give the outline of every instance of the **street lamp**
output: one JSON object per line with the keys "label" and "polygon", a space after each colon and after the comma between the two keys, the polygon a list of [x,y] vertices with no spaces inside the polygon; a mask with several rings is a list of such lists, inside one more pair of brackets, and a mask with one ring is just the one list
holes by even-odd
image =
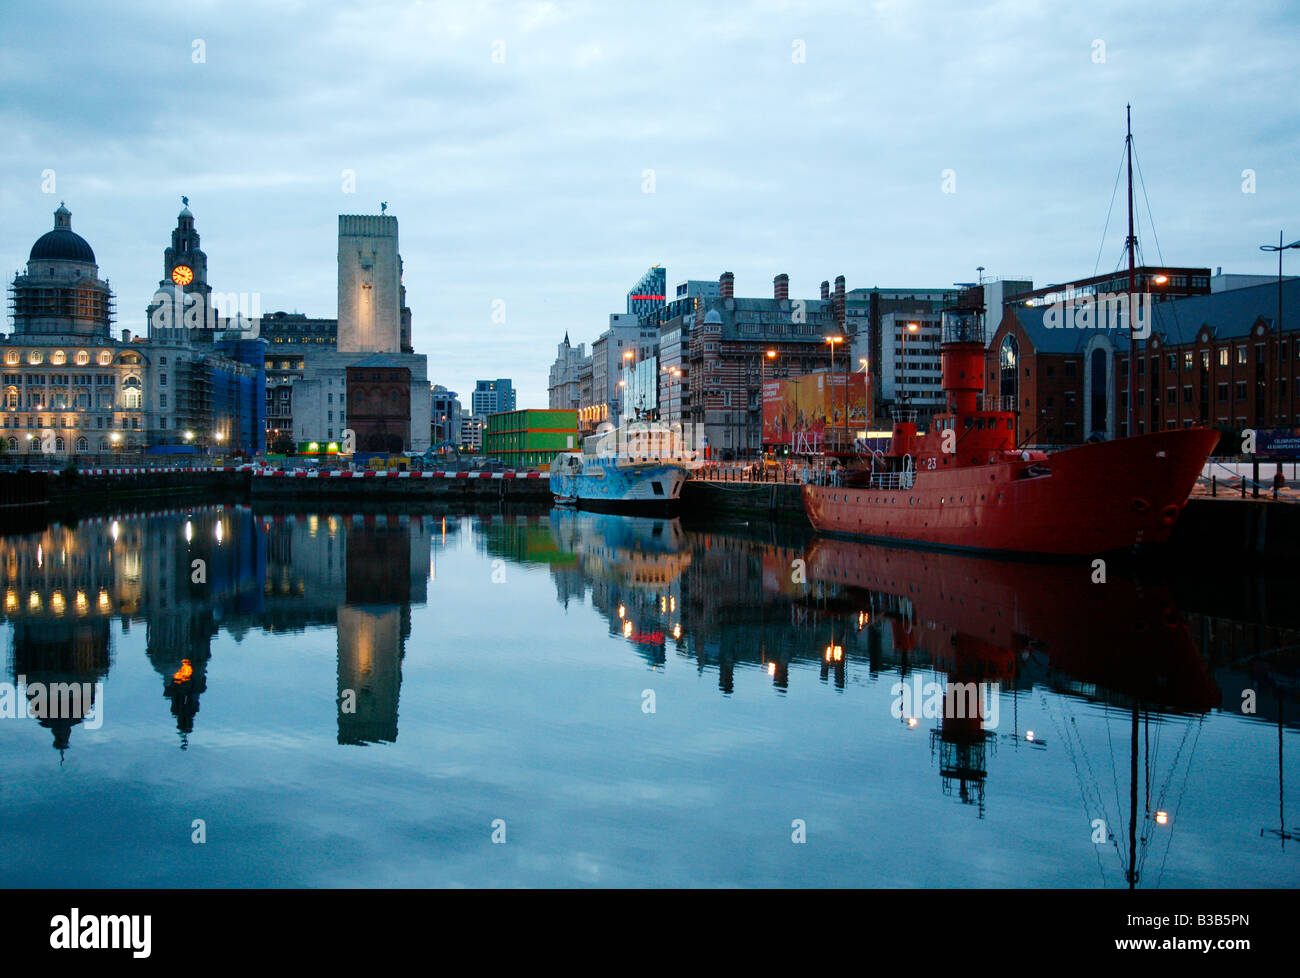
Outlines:
{"label": "street lamp", "polygon": [[[1282,261],[1283,251],[1300,248],[1300,240],[1283,245],[1283,233],[1280,229],[1278,245],[1261,245],[1260,250],[1267,252],[1276,252],[1278,256],[1277,318],[1276,322],[1278,357],[1280,362],[1280,352],[1282,320],[1282,286],[1283,282],[1282,269]],[[1282,372],[1280,363],[1274,377],[1272,387],[1277,388],[1278,375]],[[1290,396],[1294,400],[1294,392]],[[1273,418],[1276,420],[1276,411]]]}
{"label": "street lamp", "polygon": [[765,390],[765,369],[767,360],[775,360],[778,354],[775,349],[768,349],[760,360],[760,388],[758,397],[759,419],[759,438],[760,456],[764,447],[763,435]]}
{"label": "street lamp", "polygon": [[906,361],[906,352],[907,334],[919,332],[920,326],[919,322],[912,321],[906,324],[906,329],[903,335],[900,369],[898,372],[899,381],[898,385],[899,391],[899,399],[907,403],[909,400],[904,387],[905,379]]}
{"label": "street lamp", "polygon": [[[835,336],[825,338],[831,348],[830,361],[830,375],[833,383],[835,345],[844,341],[844,336]],[[847,388],[848,364],[846,359],[845,411],[844,424],[845,435],[847,441]],[[834,407],[833,400],[833,385],[832,388],[832,412]]]}

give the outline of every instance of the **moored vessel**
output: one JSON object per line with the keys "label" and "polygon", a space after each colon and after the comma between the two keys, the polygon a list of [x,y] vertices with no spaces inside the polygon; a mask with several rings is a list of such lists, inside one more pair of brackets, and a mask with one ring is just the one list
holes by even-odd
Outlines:
{"label": "moored vessel", "polygon": [[697,451],[688,447],[680,426],[653,421],[633,421],[616,428],[611,427],[585,439],[582,452],[565,452],[556,456],[550,467],[550,487],[557,503],[585,509],[650,513],[668,513],[674,510],[689,472],[702,464]]}
{"label": "moored vessel", "polygon": [[990,406],[983,389],[985,351],[981,311],[960,309],[943,311],[942,375],[948,410],[935,416],[929,433],[918,433],[913,411],[896,411],[889,450],[867,454],[856,467],[831,471],[820,483],[803,486],[804,503],[812,525],[820,531],[947,548],[1044,555],[1088,555],[1166,541],[1219,435],[1213,428],[1193,427],[1086,444],[1050,453],[1018,448],[1016,412],[1000,402]]}

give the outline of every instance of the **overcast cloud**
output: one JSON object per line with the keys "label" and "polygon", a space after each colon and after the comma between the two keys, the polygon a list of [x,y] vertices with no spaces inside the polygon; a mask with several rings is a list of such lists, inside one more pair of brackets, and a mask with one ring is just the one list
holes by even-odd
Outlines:
{"label": "overcast cloud", "polygon": [[[11,277],[64,198],[117,293],[118,326],[141,330],[182,194],[189,196],[216,291],[260,292],[263,309],[335,316],[337,214],[378,212],[380,200],[397,216],[417,352],[428,354],[430,378],[467,396],[475,378],[514,377],[521,407],[546,404],[546,372],[566,329],[575,343],[594,339],[648,265],[665,264],[669,283],[734,271],[738,294],[768,296],[775,273],[790,273],[792,295],[815,297],[820,280],[844,273],[850,286],[945,286],[985,274],[1030,276],[1040,284],[1093,273],[1123,145],[1125,102],[1133,102],[1135,141],[1164,260],[1261,274],[1277,267],[1258,247],[1284,228],[1300,239],[1298,7],[1289,3],[961,3],[280,3],[117,3],[10,5],[0,26],[0,268]],[[1123,243],[1122,210],[1115,211],[1099,267],[1115,268]],[[506,325],[492,323],[492,300],[506,301]],[[1157,259],[1143,204],[1142,247]],[[356,194],[342,192],[343,170],[356,171]],[[42,171],[55,171],[55,194],[42,193]],[[956,193],[943,193],[940,175],[955,171]],[[1256,193],[1243,193],[1243,170],[1255,171]],[[655,193],[643,193],[644,171],[654,170]],[[195,39],[203,41],[205,62],[192,60]]]}

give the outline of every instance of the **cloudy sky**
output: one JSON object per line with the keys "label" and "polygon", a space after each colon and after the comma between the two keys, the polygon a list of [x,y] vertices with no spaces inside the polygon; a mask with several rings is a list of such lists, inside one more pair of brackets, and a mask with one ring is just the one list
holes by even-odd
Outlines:
{"label": "cloudy sky", "polygon": [[[1107,236],[1102,236],[1123,144],[1125,102],[1133,102],[1135,141],[1156,232],[1151,235],[1139,187],[1144,253],[1170,262],[1261,274],[1277,267],[1257,245],[1300,235],[1299,10],[1289,2],[1071,3],[578,3],[574,2],[115,3],[31,3],[7,8],[0,40],[0,269],[12,276],[64,198],[117,293],[118,326],[140,330],[182,194],[189,195],[216,291],[260,292],[263,309],[335,316],[337,214],[377,212],[382,200],[398,218],[417,351],[429,355],[431,379],[468,395],[475,377],[514,377],[523,407],[545,405],[546,372],[566,329],[575,343],[594,339],[648,265],[665,264],[669,283],[734,271],[739,295],[770,295],[773,274],[790,273],[792,295],[815,297],[820,280],[844,273],[850,286],[944,286],[985,273],[1051,282],[1116,268],[1123,246],[1122,187]],[[506,323],[492,322],[493,300],[505,300]]]}

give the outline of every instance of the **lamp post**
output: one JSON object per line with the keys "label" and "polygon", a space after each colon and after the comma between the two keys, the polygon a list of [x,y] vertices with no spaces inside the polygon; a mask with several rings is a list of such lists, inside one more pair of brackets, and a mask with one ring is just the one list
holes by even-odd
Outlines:
{"label": "lamp post", "polygon": [[762,454],[764,446],[763,436],[765,405],[765,369],[767,360],[775,360],[778,352],[774,349],[768,349],[760,360],[760,387],[758,397],[759,419],[759,440],[760,454]]}
{"label": "lamp post", "polygon": [[915,333],[919,331],[920,326],[919,322],[913,321],[907,323],[904,331],[898,376],[899,399],[905,403],[909,403],[909,398],[904,388],[906,364],[906,353],[907,337],[909,333]]}
{"label": "lamp post", "polygon": [[[834,356],[836,344],[843,342],[844,336],[832,336],[826,338],[826,342],[830,345],[831,349],[830,354],[830,377],[832,381],[831,396],[832,394],[832,414],[834,409],[833,386],[834,362]],[[847,436],[847,359],[846,361],[846,390],[845,415],[844,419],[845,425],[845,433]]]}
{"label": "lamp post", "polygon": [[[1267,252],[1276,252],[1278,256],[1277,316],[1276,321],[1278,360],[1278,368],[1273,379],[1272,387],[1276,388],[1279,376],[1282,372],[1280,348],[1281,342],[1282,314],[1282,287],[1283,283],[1282,264],[1283,251],[1300,248],[1300,240],[1283,245],[1283,233],[1280,229],[1278,245],[1261,245],[1260,250]],[[1274,411],[1274,420],[1276,420],[1277,411]],[[1293,392],[1290,396],[1294,398]]]}

